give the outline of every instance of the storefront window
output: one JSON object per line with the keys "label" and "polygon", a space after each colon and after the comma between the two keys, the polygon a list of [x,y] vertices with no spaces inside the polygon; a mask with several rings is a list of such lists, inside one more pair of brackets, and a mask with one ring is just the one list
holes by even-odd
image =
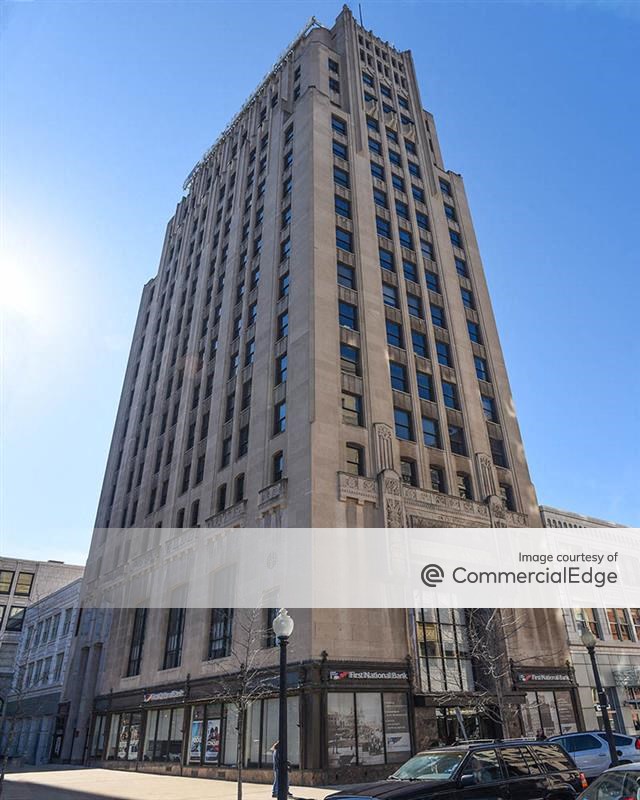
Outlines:
{"label": "storefront window", "polygon": [[182,751],[184,712],[184,708],[180,708],[152,710],[147,713],[147,722],[143,755],[145,761],[163,761],[180,762]]}
{"label": "storefront window", "polygon": [[104,741],[106,725],[106,715],[97,715],[94,720],[94,724],[90,755],[93,757],[102,757],[104,750]]}
{"label": "storefront window", "polygon": [[222,763],[226,766],[235,766],[237,762],[238,734],[238,716],[237,707],[228,705],[225,709],[226,713],[224,747]]}
{"label": "storefront window", "polygon": [[525,736],[536,738],[541,731],[547,737],[564,733],[572,733],[578,730],[570,691],[554,690],[526,692],[526,704],[521,707],[522,714],[523,732]]}
{"label": "storefront window", "polygon": [[137,712],[115,714],[111,716],[109,736],[109,744],[107,756],[109,760],[115,759],[122,760],[136,760],[138,756],[141,724],[141,714]]}
{"label": "storefront window", "polygon": [[117,758],[117,748],[120,723],[120,714],[112,714],[110,719],[109,736],[109,742],[107,755],[107,759],[110,760]]}
{"label": "storefront window", "polygon": [[[271,766],[273,762],[272,746],[278,739],[278,731],[279,709],[278,698],[268,698],[251,704],[247,712],[246,729],[246,761],[248,766],[259,767]],[[287,697],[288,739],[288,760],[294,766],[299,765],[299,696]]]}
{"label": "storefront window", "polygon": [[421,682],[424,689],[430,692],[457,691],[472,691],[474,687],[472,665],[470,656],[467,623],[464,609],[418,609],[416,613],[416,630],[420,659]]}
{"label": "storefront window", "polygon": [[193,707],[191,711],[191,722],[188,757],[189,763],[219,764],[220,754],[222,719],[222,707],[218,704],[210,704],[206,706],[202,705]]}
{"label": "storefront window", "polygon": [[344,766],[352,764],[379,764],[404,761],[411,753],[406,694],[400,693],[363,692],[359,693],[328,693],[327,700],[328,728],[328,760],[330,766]]}

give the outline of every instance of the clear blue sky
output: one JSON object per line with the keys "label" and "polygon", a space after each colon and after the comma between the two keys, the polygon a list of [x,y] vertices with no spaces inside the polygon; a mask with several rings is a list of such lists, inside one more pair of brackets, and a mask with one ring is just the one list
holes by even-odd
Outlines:
{"label": "clear blue sky", "polygon": [[[2,162],[4,367],[3,396],[2,554],[78,560],[87,550],[141,287],[156,271],[166,223],[179,200],[184,177],[311,14],[330,26],[342,6],[336,2],[3,2],[2,6]],[[364,24],[402,49],[412,48],[425,106],[435,114],[447,167],[464,175],[498,321],[533,479],[542,503],[640,526],[638,286],[639,280],[639,166],[638,53],[640,49],[640,4],[619,2],[493,3],[368,2],[363,2]]]}

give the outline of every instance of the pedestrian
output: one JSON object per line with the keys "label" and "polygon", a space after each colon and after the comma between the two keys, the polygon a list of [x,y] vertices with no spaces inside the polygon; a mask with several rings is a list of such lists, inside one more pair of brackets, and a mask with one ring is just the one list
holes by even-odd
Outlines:
{"label": "pedestrian", "polygon": [[545,741],[547,738],[545,734],[543,729],[539,729],[536,736],[536,741]]}
{"label": "pedestrian", "polygon": [[[274,778],[272,790],[272,798],[277,798],[279,793],[279,779],[280,757],[279,741],[275,741],[271,748],[271,751],[273,755],[273,762]],[[294,797],[289,790],[288,781],[288,773],[289,765],[287,762],[287,768],[286,772],[287,780],[287,797]]]}

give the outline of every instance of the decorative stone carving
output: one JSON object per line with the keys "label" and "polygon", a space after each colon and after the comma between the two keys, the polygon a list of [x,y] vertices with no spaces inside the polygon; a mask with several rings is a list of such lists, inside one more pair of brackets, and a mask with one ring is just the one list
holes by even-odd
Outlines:
{"label": "decorative stone carving", "polygon": [[495,476],[495,472],[492,460],[486,453],[476,453],[476,460],[478,476],[481,493],[481,498],[486,501],[489,497],[497,495],[497,484]]}
{"label": "decorative stone carving", "polygon": [[221,528],[227,527],[240,520],[244,517],[246,511],[247,501],[244,500],[211,517],[206,520],[206,527]]}
{"label": "decorative stone carving", "polygon": [[282,502],[286,496],[287,488],[287,479],[284,478],[262,489],[259,494],[258,505],[261,507],[276,502]]}
{"label": "decorative stone carving", "polygon": [[338,491],[340,500],[353,499],[361,503],[368,502],[377,505],[378,501],[378,489],[376,480],[356,476],[341,472],[338,475]]}
{"label": "decorative stone carving", "polygon": [[392,528],[400,528],[404,527],[404,518],[402,504],[401,500],[391,497],[387,497],[385,501],[385,527]]}
{"label": "decorative stone carving", "polygon": [[386,470],[394,470],[393,447],[393,431],[389,426],[383,423],[375,423],[374,427],[376,446],[376,473],[378,474]]}
{"label": "decorative stone carving", "polygon": [[504,528],[508,527],[507,523],[506,510],[502,501],[498,497],[494,496],[488,499],[489,510],[491,521],[491,526],[495,528]]}

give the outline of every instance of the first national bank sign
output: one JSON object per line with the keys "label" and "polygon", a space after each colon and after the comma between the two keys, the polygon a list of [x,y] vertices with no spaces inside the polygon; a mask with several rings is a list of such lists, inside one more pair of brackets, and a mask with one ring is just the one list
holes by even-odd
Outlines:
{"label": "first national bank sign", "polygon": [[351,680],[408,680],[408,673],[405,671],[365,671],[358,670],[336,671],[330,671],[330,679],[336,681],[348,679]]}

